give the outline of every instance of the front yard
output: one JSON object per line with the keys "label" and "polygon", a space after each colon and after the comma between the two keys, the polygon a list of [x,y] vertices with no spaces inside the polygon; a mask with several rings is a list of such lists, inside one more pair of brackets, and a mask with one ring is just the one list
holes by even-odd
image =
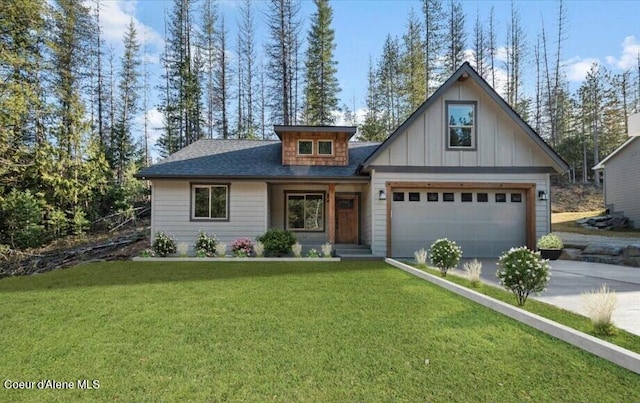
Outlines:
{"label": "front yard", "polygon": [[[640,393],[639,376],[379,262],[303,263],[265,263],[248,261],[244,263],[136,262],[95,263],[35,276],[0,280],[0,318],[3,348],[0,370],[2,400],[124,400],[371,401],[429,401],[470,400],[491,401],[540,400],[639,401]],[[44,381],[99,380],[98,390],[6,390],[5,381]]]}

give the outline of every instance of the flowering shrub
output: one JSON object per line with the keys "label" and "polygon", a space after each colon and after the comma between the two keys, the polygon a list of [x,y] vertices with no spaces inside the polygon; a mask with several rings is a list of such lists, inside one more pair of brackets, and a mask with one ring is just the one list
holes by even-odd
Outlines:
{"label": "flowering shrub", "polygon": [[523,246],[518,248],[513,248],[503,254],[499,259],[498,264],[499,268],[495,274],[499,279],[500,285],[506,289],[512,291],[516,297],[519,306],[523,306],[531,293],[538,293],[544,291],[550,276],[548,260],[542,259],[539,252],[534,252]]}
{"label": "flowering shrub", "polygon": [[431,246],[429,252],[429,257],[432,264],[440,269],[441,276],[446,278],[447,271],[457,266],[459,261],[462,256],[462,249],[453,241],[448,240],[446,237],[435,241]]}
{"label": "flowering shrub", "polygon": [[298,242],[297,242],[291,246],[291,249],[295,257],[301,257],[302,249],[302,245]]}
{"label": "flowering shrub", "polygon": [[468,279],[473,287],[479,287],[481,283],[480,281],[480,277],[482,270],[482,263],[476,259],[472,259],[474,260],[464,263],[463,268]]}
{"label": "flowering shrub", "polygon": [[615,328],[612,321],[612,315],[617,306],[618,298],[615,292],[610,290],[605,283],[600,288],[583,294],[584,304],[588,315],[591,320],[595,333],[599,335],[611,335],[615,334]]}
{"label": "flowering shrub", "polygon": [[262,257],[264,253],[264,246],[260,241],[256,241],[255,245],[254,246],[254,251],[257,257]]}
{"label": "flowering shrub", "polygon": [[209,236],[205,231],[200,231],[196,240],[194,248],[196,253],[196,256],[201,257],[211,257],[215,256],[216,252],[216,246],[218,242],[215,236]]}
{"label": "flowering shrub", "polygon": [[252,241],[248,238],[244,237],[238,239],[233,242],[232,246],[232,250],[236,256],[241,257],[246,257],[251,254],[253,250],[253,246]]}
{"label": "flowering shrub", "polygon": [[560,237],[552,233],[550,233],[541,237],[538,241],[537,244],[538,249],[542,249],[557,250],[563,249],[563,243]]}
{"label": "flowering shrub", "polygon": [[331,243],[327,242],[328,243],[323,244],[321,248],[323,257],[331,257],[332,251],[332,247]]}
{"label": "flowering shrub", "polygon": [[421,249],[415,252],[414,253],[415,259],[418,267],[421,268],[425,268],[427,267],[426,263],[427,255],[428,255],[427,251],[423,248],[421,248]]}
{"label": "flowering shrub", "polygon": [[176,243],[174,239],[163,232],[157,232],[153,241],[152,248],[155,254],[161,257],[165,257],[170,254],[176,253]]}
{"label": "flowering shrub", "polygon": [[319,252],[315,249],[310,249],[307,254],[307,257],[312,258],[318,258],[319,256]]}

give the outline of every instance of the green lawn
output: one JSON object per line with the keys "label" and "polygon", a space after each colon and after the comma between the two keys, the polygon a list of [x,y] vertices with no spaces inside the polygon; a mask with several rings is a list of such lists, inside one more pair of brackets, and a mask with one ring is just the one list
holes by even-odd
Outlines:
{"label": "green lawn", "polygon": [[0,378],[18,381],[99,379],[99,390],[7,390],[0,386],[0,400],[15,401],[53,400],[66,401],[86,400],[155,401],[193,400],[300,401],[640,401],[640,376],[568,345],[380,262],[306,263],[247,263],[174,263],[128,262],[96,263],[36,276],[0,280],[0,318],[3,349],[0,359]]}

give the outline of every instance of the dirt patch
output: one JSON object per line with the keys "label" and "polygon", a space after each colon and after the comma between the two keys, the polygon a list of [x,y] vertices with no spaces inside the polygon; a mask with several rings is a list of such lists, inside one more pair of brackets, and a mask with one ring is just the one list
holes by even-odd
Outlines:
{"label": "dirt patch", "polygon": [[585,212],[602,211],[605,209],[604,200],[602,189],[589,185],[567,184],[558,186],[552,186],[551,191],[551,208],[553,213],[574,212]]}

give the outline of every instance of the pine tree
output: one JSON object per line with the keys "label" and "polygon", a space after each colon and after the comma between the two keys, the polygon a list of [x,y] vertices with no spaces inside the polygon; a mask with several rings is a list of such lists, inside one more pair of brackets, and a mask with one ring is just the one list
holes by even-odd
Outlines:
{"label": "pine tree", "polygon": [[507,39],[505,69],[507,73],[507,78],[505,91],[506,99],[513,109],[525,118],[527,110],[527,102],[522,100],[522,96],[521,92],[523,72],[523,65],[526,55],[526,37],[521,25],[520,15],[512,0],[511,7],[511,20],[507,35]]}
{"label": "pine tree", "polygon": [[203,55],[203,62],[202,77],[204,100],[204,121],[205,133],[207,138],[213,138],[216,124],[216,114],[220,107],[215,83],[216,79],[216,71],[219,60],[217,46],[217,32],[218,14],[217,5],[214,0],[205,0],[203,5],[198,46]]}
{"label": "pine tree", "polygon": [[308,36],[308,46],[306,54],[306,79],[304,113],[305,124],[312,125],[331,125],[336,121],[333,112],[338,109],[338,99],[337,95],[341,90],[336,76],[337,70],[333,53],[335,49],[335,33],[331,27],[333,11],[326,0],[314,0],[317,10],[312,16],[312,24]]}
{"label": "pine tree", "polygon": [[244,0],[239,9],[240,17],[238,35],[238,54],[239,72],[238,87],[242,89],[242,96],[238,95],[238,107],[242,114],[242,123],[240,126],[243,130],[237,134],[241,138],[256,138],[257,125],[255,120],[256,110],[255,96],[256,90],[255,79],[256,71],[255,30],[253,6],[251,0]]}
{"label": "pine tree", "polygon": [[298,19],[299,7],[297,0],[270,0],[267,21],[269,33],[269,41],[265,47],[265,51],[268,61],[266,72],[269,80],[269,87],[268,96],[270,100],[272,122],[280,122],[287,125],[296,123],[296,108],[297,92],[295,88],[296,74],[298,70],[297,61],[297,55],[300,44],[297,39],[300,23]]}
{"label": "pine tree", "polygon": [[359,138],[364,141],[383,141],[386,137],[385,127],[381,117],[382,114],[378,78],[378,74],[374,67],[373,61],[370,58],[369,62],[368,75],[368,85],[366,105],[367,105],[367,109],[364,123],[360,129]]}
{"label": "pine tree", "polygon": [[224,16],[222,17],[217,32],[217,58],[218,62],[215,74],[215,90],[218,95],[217,103],[220,108],[220,113],[218,121],[218,128],[220,137],[227,140],[230,136],[229,127],[229,105],[230,97],[231,77],[232,73],[230,65],[230,60],[228,56],[228,52],[227,37],[228,33],[225,24]]}
{"label": "pine tree", "polygon": [[426,80],[424,75],[426,70],[425,61],[425,55],[421,24],[412,8],[409,14],[406,33],[402,36],[402,54],[401,61],[402,85],[402,94],[404,99],[402,111],[403,120],[407,117],[426,100]]}
{"label": "pine tree", "polygon": [[137,39],[137,32],[132,18],[123,39],[124,51],[121,61],[120,79],[118,84],[119,100],[117,107],[117,116],[115,125],[112,129],[108,152],[111,165],[115,172],[116,183],[122,183],[127,166],[131,163],[135,156],[136,151],[132,132],[135,115],[140,111],[139,100],[139,93],[141,89],[140,81],[141,71],[140,45]]}
{"label": "pine tree", "polygon": [[400,62],[400,48],[398,39],[388,35],[384,44],[382,57],[378,69],[378,81],[380,98],[381,114],[386,133],[392,132],[401,122],[403,118],[401,111],[401,83],[400,79],[401,75]]}
{"label": "pine tree", "polygon": [[473,45],[475,68],[479,75],[487,80],[487,74],[485,62],[486,62],[485,47],[486,43],[485,36],[484,37],[485,31],[483,25],[480,19],[479,9],[476,10],[476,18],[474,26],[474,38]]}
{"label": "pine tree", "polygon": [[465,23],[465,15],[461,3],[457,0],[450,0],[446,18],[447,27],[446,46],[446,52],[444,61],[445,71],[445,75],[451,75],[461,66],[464,60],[464,52],[466,40]]}
{"label": "pine tree", "polygon": [[444,23],[445,17],[442,4],[442,0],[423,0],[423,6],[425,37],[424,43],[425,47],[425,85],[428,97],[434,92],[440,83],[442,76],[439,65],[444,47]]}

